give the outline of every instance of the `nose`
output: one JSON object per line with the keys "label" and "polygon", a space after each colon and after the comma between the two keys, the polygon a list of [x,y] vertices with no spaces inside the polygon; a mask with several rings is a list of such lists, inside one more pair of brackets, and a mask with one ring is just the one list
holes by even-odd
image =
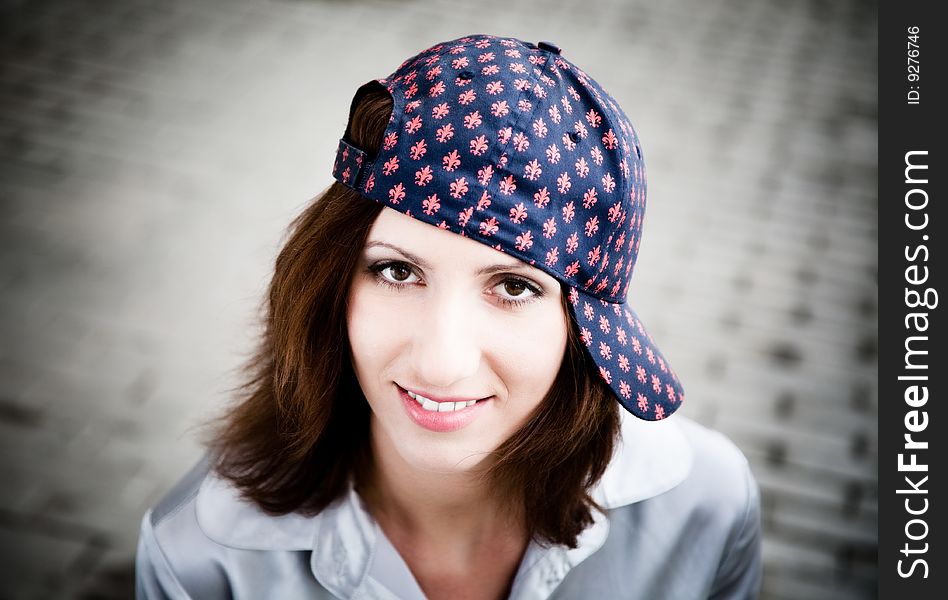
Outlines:
{"label": "nose", "polygon": [[458,391],[458,388],[477,373],[482,356],[476,310],[472,309],[459,294],[447,293],[431,294],[425,305],[417,326],[412,334],[411,365],[418,384],[426,386],[426,390],[434,394],[441,392],[447,394]]}

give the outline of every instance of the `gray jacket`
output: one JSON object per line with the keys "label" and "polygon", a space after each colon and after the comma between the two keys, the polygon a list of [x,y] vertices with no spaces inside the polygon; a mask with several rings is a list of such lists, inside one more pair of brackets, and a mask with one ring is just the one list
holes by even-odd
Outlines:
{"label": "gray jacket", "polygon": [[[594,510],[595,522],[580,535],[577,548],[529,544],[514,579],[509,600],[572,599],[741,599],[757,597],[761,572],[759,498],[758,487],[741,452],[726,437],[679,415],[649,423],[623,413],[622,442],[592,496],[608,510],[605,516]],[[191,598],[196,599],[319,599],[424,600],[424,595],[407,566],[352,489],[313,518],[294,513],[274,518],[239,497],[234,488],[210,472],[206,456],[142,519],[136,562],[136,586],[138,599]]]}

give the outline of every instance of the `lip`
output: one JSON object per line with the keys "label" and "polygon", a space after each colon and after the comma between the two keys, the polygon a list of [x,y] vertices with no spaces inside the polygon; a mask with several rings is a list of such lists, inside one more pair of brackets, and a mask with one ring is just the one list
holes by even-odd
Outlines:
{"label": "lip", "polygon": [[399,385],[398,387],[403,390],[422,396],[436,402],[466,402],[472,400],[483,400],[484,398],[441,397],[435,396],[420,390],[403,388]]}
{"label": "lip", "polygon": [[449,432],[458,430],[468,425],[482,413],[484,408],[493,397],[480,400],[473,405],[457,411],[447,412],[434,412],[425,410],[413,399],[408,395],[407,391],[396,384],[400,396],[406,411],[411,419],[418,425],[431,431],[440,432]]}

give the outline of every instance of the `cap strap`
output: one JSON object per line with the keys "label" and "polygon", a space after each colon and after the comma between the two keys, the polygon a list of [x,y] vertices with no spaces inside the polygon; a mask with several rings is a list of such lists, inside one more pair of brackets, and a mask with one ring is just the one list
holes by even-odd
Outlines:
{"label": "cap strap", "polygon": [[366,152],[347,143],[344,139],[340,139],[333,168],[333,175],[336,180],[360,192],[364,174],[371,171],[372,164]]}

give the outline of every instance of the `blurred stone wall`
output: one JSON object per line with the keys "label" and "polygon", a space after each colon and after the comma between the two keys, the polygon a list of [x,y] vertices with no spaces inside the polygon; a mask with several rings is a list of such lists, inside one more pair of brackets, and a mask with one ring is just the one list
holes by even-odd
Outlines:
{"label": "blurred stone wall", "polygon": [[481,1],[471,2],[171,0],[3,1],[0,17],[0,491],[0,584],[3,598],[129,597],[139,517],[199,455],[194,427],[227,399],[236,368],[252,348],[257,308],[285,227],[307,200],[329,184],[333,155],[355,88],[430,44],[473,32],[554,41],[619,100],[639,131],[649,169],[649,203],[643,244],[631,290],[634,305],[687,386],[685,414],[728,433],[748,456],[763,491],[766,599],[874,598],[877,535],[876,240],[877,7],[870,2],[716,0],[652,2]]}

